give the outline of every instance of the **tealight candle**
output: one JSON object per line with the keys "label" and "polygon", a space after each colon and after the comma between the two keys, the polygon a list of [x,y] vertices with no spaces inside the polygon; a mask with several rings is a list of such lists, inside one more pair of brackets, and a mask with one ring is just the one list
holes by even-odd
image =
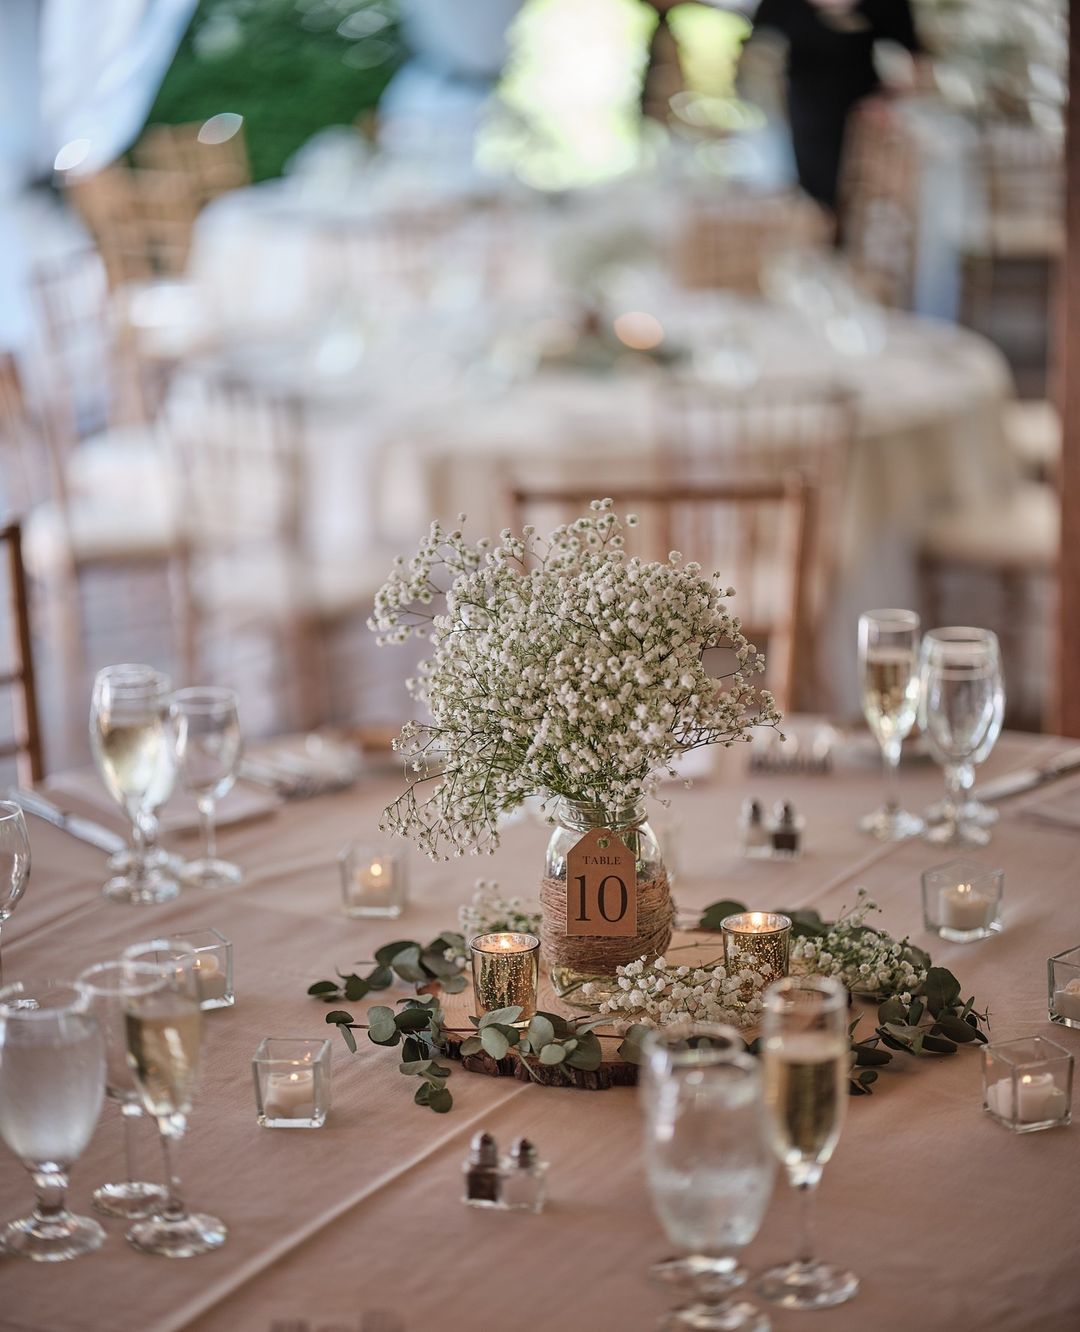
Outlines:
{"label": "tealight candle", "polygon": [[988,929],[992,921],[995,909],[994,900],[975,889],[971,884],[963,883],[955,886],[942,888],[939,892],[938,917],[940,925],[958,932],[968,932]]}
{"label": "tealight candle", "polygon": [[326,1040],[267,1038],[261,1043],[252,1060],[258,1121],[261,1126],[287,1128],[320,1127],[325,1121],[330,1106],[330,1042]]}
{"label": "tealight candle", "polygon": [[1002,1078],[987,1087],[986,1096],[988,1108],[1002,1118],[1027,1123],[1055,1121],[1062,1117],[1067,1105],[1066,1093],[1057,1086],[1053,1074],[1047,1073],[1022,1074],[1017,1080],[1014,1099],[1012,1078]]}
{"label": "tealight candle", "polygon": [[476,937],[470,942],[474,993],[478,1014],[511,1006],[520,1006],[522,1011],[516,1025],[525,1026],[535,1013],[539,968],[539,939],[532,934],[516,932],[497,932]]}
{"label": "tealight candle", "polygon": [[186,941],[196,952],[193,967],[199,987],[200,1007],[205,1011],[234,1005],[235,999],[233,984],[233,955],[231,942],[216,928],[177,933],[173,937]]}
{"label": "tealight candle", "polygon": [[220,1001],[225,999],[228,987],[225,971],[218,959],[213,953],[205,952],[196,954],[194,966],[196,972],[201,1001],[205,1002],[211,1000]]}
{"label": "tealight candle", "polygon": [[984,1107],[1002,1126],[1016,1133],[1025,1133],[1066,1125],[1070,1122],[1073,1061],[1071,1053],[1055,1042],[1043,1037],[1027,1037],[982,1046]]}
{"label": "tealight candle", "polygon": [[725,917],[721,923],[726,964],[738,964],[741,955],[750,955],[756,962],[767,964],[773,980],[786,975],[788,970],[790,936],[792,921],[788,916],[779,913],[757,912],[742,912]]}
{"label": "tealight candle", "polygon": [[1080,1028],[1080,945],[1051,957],[1048,961],[1048,983],[1049,1017],[1052,1022],[1069,1027]]}
{"label": "tealight candle", "polygon": [[1055,1012],[1062,1017],[1075,1021],[1080,1021],[1080,979],[1074,979],[1068,981],[1063,989],[1055,991],[1053,1004]]}
{"label": "tealight candle", "polygon": [[406,867],[403,850],[399,848],[353,845],[346,848],[339,857],[344,908],[347,915],[359,917],[367,916],[396,917],[402,914],[406,897]]}
{"label": "tealight candle", "polygon": [[267,1118],[310,1118],[314,1115],[315,1103],[315,1085],[314,1070],[309,1068],[285,1072],[270,1072],[266,1080],[264,1095],[264,1112]]}
{"label": "tealight candle", "polygon": [[922,876],[922,894],[924,921],[926,928],[953,942],[967,942],[988,937],[1001,929],[1000,916],[1005,874],[999,869],[988,869],[976,863],[958,860],[925,871]]}

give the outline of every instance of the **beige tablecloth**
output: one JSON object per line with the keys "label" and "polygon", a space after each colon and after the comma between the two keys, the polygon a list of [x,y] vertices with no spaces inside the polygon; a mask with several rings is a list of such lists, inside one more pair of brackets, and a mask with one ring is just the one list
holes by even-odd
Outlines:
{"label": "beige tablecloth", "polygon": [[[527,896],[535,890],[546,831],[529,819],[512,825],[495,860],[434,865],[414,859],[413,905],[403,920],[386,924],[346,921],[340,913],[334,856],[346,839],[371,836],[391,786],[372,784],[223,831],[222,844],[248,871],[244,887],[218,897],[188,891],[173,905],[150,909],[117,907],[100,899],[104,857],[34,820],[31,889],[4,930],[6,979],[69,975],[152,931],[216,924],[235,942],[237,1006],[208,1015],[203,1085],[179,1162],[190,1202],[224,1217],[231,1231],[223,1251],[185,1263],[140,1256],[124,1245],[122,1223],[108,1221],[109,1243],[98,1254],[53,1267],[0,1259],[1,1332],[268,1332],[274,1320],[306,1319],[312,1328],[358,1328],[364,1312],[394,1310],[408,1331],[629,1332],[653,1327],[666,1299],[646,1282],[646,1267],[668,1249],[645,1194],[636,1092],[554,1090],[455,1071],[453,1111],[441,1117],[414,1106],[393,1053],[364,1043],[356,1057],[334,1044],[334,1109],[322,1131],[285,1133],[256,1126],[249,1061],[261,1037],[322,1035],[324,1009],[304,995],[307,983],[364,958],[393,937],[428,938],[454,920],[477,872]],[[1080,1326],[1080,1212],[1075,1203],[1080,1127],[1013,1138],[982,1113],[979,1056],[964,1049],[951,1058],[894,1061],[872,1097],[852,1101],[842,1141],[820,1190],[820,1250],[857,1270],[863,1283],[856,1301],[823,1315],[774,1314],[774,1328],[888,1332],[1039,1332]],[[681,819],[679,903],[693,907],[728,895],[760,908],[811,905],[832,916],[865,883],[884,907],[883,924],[932,949],[991,1010],[994,1037],[1047,1034],[1080,1054],[1080,1035],[1048,1024],[1045,958],[1080,941],[1077,832],[1036,826],[1008,811],[980,861],[1006,869],[1005,933],[976,946],[933,943],[921,929],[918,873],[950,856],[919,842],[881,848],[853,832],[854,819],[880,794],[876,769],[865,765],[813,780],[747,776],[740,751],[713,780],[673,792],[673,812]],[[541,1216],[472,1213],[460,1204],[460,1167],[470,1136],[482,1126],[504,1142],[526,1133],[551,1162],[551,1203]],[[806,857],[795,863],[744,862],[733,853],[738,805],[746,794],[793,799],[808,821]],[[85,1210],[91,1188],[123,1170],[118,1115],[107,1106],[97,1134],[73,1175],[72,1202]],[[797,1237],[794,1199],[779,1182],[761,1234],[745,1256],[754,1268],[791,1254]],[[24,1214],[31,1195],[29,1178],[6,1152],[0,1154],[0,1217]],[[1005,736],[987,770],[1006,771],[1063,746],[1053,739]],[[904,774],[904,796],[916,807],[938,794],[938,772],[914,764]],[[159,1168],[152,1132],[142,1125],[146,1170]]]}

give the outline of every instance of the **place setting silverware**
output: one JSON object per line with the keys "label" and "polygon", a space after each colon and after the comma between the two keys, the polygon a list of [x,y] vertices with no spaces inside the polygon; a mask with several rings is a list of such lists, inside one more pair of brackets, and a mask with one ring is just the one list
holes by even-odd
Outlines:
{"label": "place setting silverware", "polygon": [[7,793],[9,799],[20,805],[24,813],[38,818],[86,844],[93,846],[109,855],[115,855],[127,849],[127,842],[122,835],[89,818],[68,811],[38,792],[12,786]]}

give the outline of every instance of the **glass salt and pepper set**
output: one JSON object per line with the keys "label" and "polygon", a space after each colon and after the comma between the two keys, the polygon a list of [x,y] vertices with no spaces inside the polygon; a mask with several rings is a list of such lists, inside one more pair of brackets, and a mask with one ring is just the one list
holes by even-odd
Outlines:
{"label": "glass salt and pepper set", "polygon": [[750,798],[744,802],[740,819],[740,853],[747,858],[796,859],[802,854],[802,835],[805,821],[797,813],[794,806],[789,801],[776,801],[771,819],[766,820],[760,800]]}
{"label": "glass salt and pepper set", "polygon": [[538,1212],[544,1207],[548,1163],[540,1160],[535,1145],[524,1137],[515,1139],[509,1154],[500,1160],[496,1140],[491,1134],[481,1131],[471,1140],[469,1156],[462,1166],[465,1183],[463,1200],[467,1206]]}

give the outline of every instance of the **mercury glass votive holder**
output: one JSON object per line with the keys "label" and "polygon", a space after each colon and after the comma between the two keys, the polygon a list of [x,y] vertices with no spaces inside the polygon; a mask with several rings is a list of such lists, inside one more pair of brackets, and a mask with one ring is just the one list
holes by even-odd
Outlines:
{"label": "mercury glass votive holder", "polygon": [[727,916],[721,922],[725,965],[736,965],[740,955],[750,955],[758,962],[767,964],[771,968],[770,975],[774,980],[788,974],[791,924],[791,918],[780,913],[747,911]]}
{"label": "mercury glass votive holder", "polygon": [[1048,958],[1048,997],[1049,1017],[1052,1022],[1069,1027],[1080,1029],[1080,945]]}
{"label": "mercury glass votive holder", "polygon": [[191,946],[195,952],[194,969],[196,973],[200,992],[200,1009],[209,1010],[232,1006],[235,1002],[233,975],[233,945],[216,927],[207,929],[172,933],[169,937],[182,940]]}
{"label": "mercury glass votive holder", "polygon": [[331,1100],[331,1042],[326,1039],[267,1038],[259,1044],[252,1061],[258,1124],[270,1128],[319,1128],[325,1123]]}
{"label": "mercury glass votive holder", "polygon": [[535,935],[518,932],[499,932],[476,936],[470,943],[474,994],[478,1017],[487,1012],[513,1006],[520,1006],[522,1011],[515,1025],[525,1026],[535,1013],[539,972],[539,939]]}
{"label": "mercury glass votive holder", "polygon": [[984,1109],[1003,1126],[1016,1133],[1026,1133],[1069,1124],[1071,1120],[1073,1057],[1070,1052],[1052,1040],[1036,1036],[982,1046],[984,1097]]}
{"label": "mercury glass votive holder", "polygon": [[922,874],[922,891],[924,922],[926,929],[951,942],[966,942],[986,938],[1001,930],[1001,912],[1004,884],[1004,870],[991,869],[960,859],[929,869]]}
{"label": "mercury glass votive holder", "polygon": [[344,912],[351,917],[397,918],[403,913],[407,900],[407,853],[404,847],[354,843],[346,847],[339,856]]}

